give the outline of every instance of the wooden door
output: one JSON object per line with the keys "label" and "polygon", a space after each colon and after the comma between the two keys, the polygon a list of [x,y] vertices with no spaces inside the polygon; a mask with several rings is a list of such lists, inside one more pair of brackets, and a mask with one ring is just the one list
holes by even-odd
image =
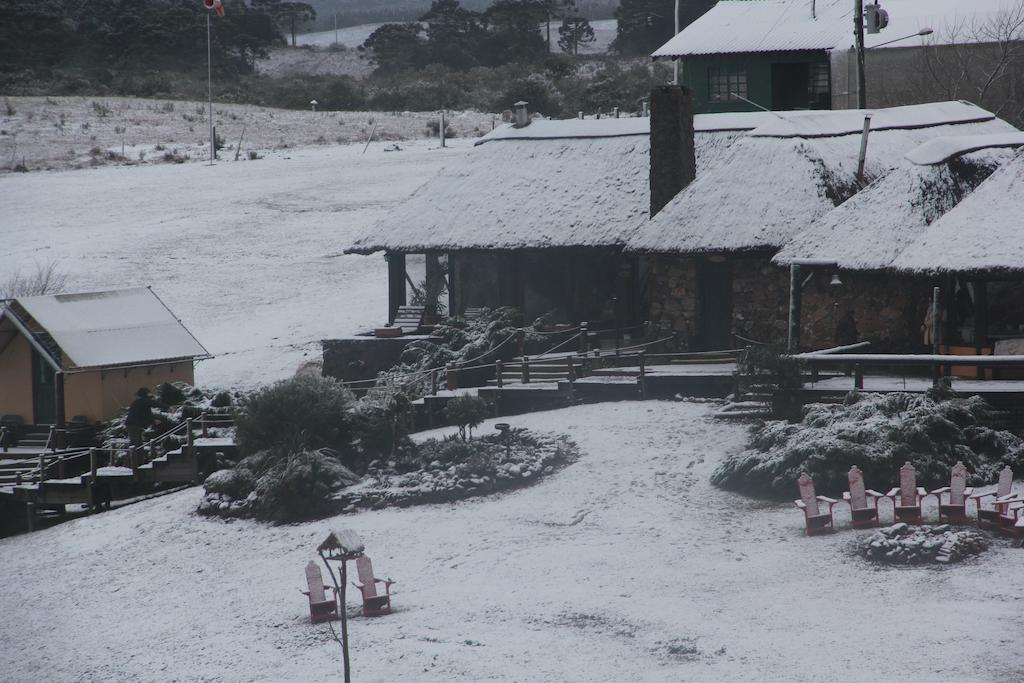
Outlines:
{"label": "wooden door", "polygon": [[732,348],[732,274],[731,263],[727,261],[717,262],[703,259],[698,265],[698,328],[697,343],[701,350],[720,350]]}
{"label": "wooden door", "polygon": [[37,425],[51,425],[56,423],[55,374],[53,368],[40,355],[34,348],[32,352],[33,402],[34,417],[33,422]]}

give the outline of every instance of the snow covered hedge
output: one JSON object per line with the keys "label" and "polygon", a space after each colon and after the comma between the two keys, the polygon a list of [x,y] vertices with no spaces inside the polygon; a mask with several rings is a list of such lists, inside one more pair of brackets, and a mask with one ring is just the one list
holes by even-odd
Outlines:
{"label": "snow covered hedge", "polygon": [[863,557],[876,562],[888,564],[913,564],[935,562],[943,564],[957,562],[970,556],[984,552],[989,547],[989,538],[982,532],[970,529],[953,529],[948,524],[933,526],[910,526],[905,523],[898,523],[878,530],[860,542],[859,551]]}
{"label": "snow covered hedge", "polygon": [[1008,432],[994,430],[984,425],[991,409],[981,397],[960,398],[908,393],[872,394],[850,393],[844,405],[814,404],[806,406],[802,422],[770,421],[753,429],[748,449],[727,458],[712,475],[712,483],[724,488],[755,494],[793,498],[797,492],[796,479],[805,471],[813,477],[818,493],[836,495],[847,489],[847,473],[853,464],[863,470],[867,487],[885,490],[897,484],[899,467],[908,460],[916,467],[919,485],[932,489],[949,484],[950,468],[959,460],[967,466],[971,486],[994,482],[999,469],[1007,463],[1019,472],[1024,468],[1024,440]]}
{"label": "snow covered hedge", "polygon": [[341,464],[338,453],[325,449],[286,454],[263,452],[245,458],[233,469],[220,471],[210,476],[205,483],[206,492],[197,510],[202,514],[232,517],[252,517],[275,521],[297,521],[364,509],[451,501],[526,485],[575,460],[578,455],[577,447],[565,437],[533,434],[522,430],[513,430],[505,443],[499,434],[467,441],[457,438],[428,441],[399,452],[394,460],[372,462],[362,479]]}

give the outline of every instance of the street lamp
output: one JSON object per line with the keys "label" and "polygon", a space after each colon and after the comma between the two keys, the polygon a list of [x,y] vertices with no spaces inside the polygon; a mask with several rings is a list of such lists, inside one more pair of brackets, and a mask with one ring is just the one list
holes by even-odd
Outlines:
{"label": "street lamp", "polygon": [[873,49],[911,38],[927,36],[934,33],[933,29],[929,28],[923,28],[916,33],[898,38],[865,48],[865,50],[869,50]]}
{"label": "street lamp", "polygon": [[[854,29],[857,66],[858,90],[858,109],[867,109],[866,77],[865,70],[865,55],[866,49],[864,44],[865,24],[865,13],[864,0],[854,0]],[[877,34],[888,25],[888,14],[879,7],[878,0],[875,0],[874,4],[869,6],[869,18],[871,24],[868,28],[869,33]],[[909,38],[930,35],[934,31],[930,28],[924,28],[916,33],[872,46],[871,49]]]}

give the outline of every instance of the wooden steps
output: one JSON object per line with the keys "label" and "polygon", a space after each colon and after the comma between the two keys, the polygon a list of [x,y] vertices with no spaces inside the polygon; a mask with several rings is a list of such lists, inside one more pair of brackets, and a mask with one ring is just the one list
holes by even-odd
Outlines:
{"label": "wooden steps", "polygon": [[404,335],[415,334],[422,328],[425,312],[425,307],[421,306],[400,306],[397,310],[394,321],[392,326],[401,328]]}

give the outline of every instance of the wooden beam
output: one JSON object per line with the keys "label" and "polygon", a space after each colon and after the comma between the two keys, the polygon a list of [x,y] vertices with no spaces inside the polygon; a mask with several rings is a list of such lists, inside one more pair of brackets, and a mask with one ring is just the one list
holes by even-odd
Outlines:
{"label": "wooden beam", "polygon": [[393,323],[399,307],[407,304],[406,287],[406,257],[404,253],[390,252],[386,255],[388,266],[388,292],[389,300],[388,321],[389,325]]}

